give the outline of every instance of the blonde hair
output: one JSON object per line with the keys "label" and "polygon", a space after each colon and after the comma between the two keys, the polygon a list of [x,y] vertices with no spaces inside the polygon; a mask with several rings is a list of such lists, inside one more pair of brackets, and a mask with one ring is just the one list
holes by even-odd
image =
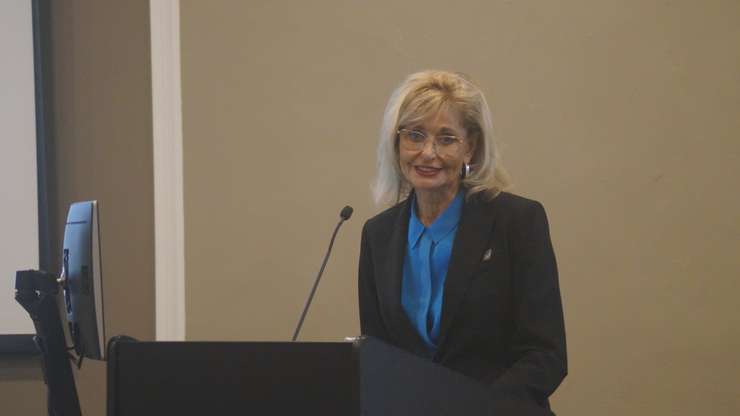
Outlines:
{"label": "blonde hair", "polygon": [[495,144],[490,110],[482,92],[468,77],[460,73],[436,70],[426,70],[409,75],[393,92],[386,106],[382,123],[377,151],[377,173],[372,189],[375,202],[379,205],[398,203],[410,193],[411,187],[400,171],[397,138],[398,127],[418,122],[445,109],[456,111],[460,116],[466,132],[466,140],[471,140],[474,151],[471,161],[471,174],[462,180],[462,186],[467,189],[467,196],[482,192],[491,198],[509,186],[509,178],[498,161],[498,154]]}

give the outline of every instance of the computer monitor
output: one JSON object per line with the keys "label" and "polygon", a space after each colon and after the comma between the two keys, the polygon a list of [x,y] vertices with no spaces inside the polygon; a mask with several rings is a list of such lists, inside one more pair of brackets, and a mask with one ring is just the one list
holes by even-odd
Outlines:
{"label": "computer monitor", "polygon": [[104,319],[102,277],[99,229],[98,206],[97,201],[86,201],[72,204],[69,209],[64,235],[62,273],[64,293],[64,304],[68,323],[69,335],[78,356],[99,360],[105,360],[105,345],[106,341]]}

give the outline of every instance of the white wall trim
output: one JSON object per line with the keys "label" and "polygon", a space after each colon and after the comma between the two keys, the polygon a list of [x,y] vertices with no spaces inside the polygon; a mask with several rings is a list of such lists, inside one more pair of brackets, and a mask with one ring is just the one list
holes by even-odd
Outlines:
{"label": "white wall trim", "polygon": [[183,172],[182,108],[181,92],[179,0],[150,0],[153,138],[154,191],[155,247],[155,290],[156,340],[185,340],[185,282]]}

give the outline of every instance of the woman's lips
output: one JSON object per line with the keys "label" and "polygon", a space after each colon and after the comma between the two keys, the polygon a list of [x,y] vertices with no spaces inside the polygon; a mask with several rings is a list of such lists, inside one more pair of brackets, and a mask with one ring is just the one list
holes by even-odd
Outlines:
{"label": "woman's lips", "polygon": [[414,168],[417,174],[421,176],[428,176],[426,177],[435,176],[441,169],[442,168],[437,168],[424,166],[415,166]]}

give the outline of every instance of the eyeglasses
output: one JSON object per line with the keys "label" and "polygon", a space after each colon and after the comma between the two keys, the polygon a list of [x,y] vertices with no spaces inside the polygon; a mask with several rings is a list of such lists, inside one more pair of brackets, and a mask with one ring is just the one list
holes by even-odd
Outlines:
{"label": "eyeglasses", "polygon": [[433,138],[433,145],[434,149],[437,154],[456,154],[462,146],[463,139],[454,135],[444,133],[436,135],[431,135],[422,131],[406,129],[399,129],[397,132],[400,146],[405,150],[414,151],[419,151],[424,148],[428,138]]}

